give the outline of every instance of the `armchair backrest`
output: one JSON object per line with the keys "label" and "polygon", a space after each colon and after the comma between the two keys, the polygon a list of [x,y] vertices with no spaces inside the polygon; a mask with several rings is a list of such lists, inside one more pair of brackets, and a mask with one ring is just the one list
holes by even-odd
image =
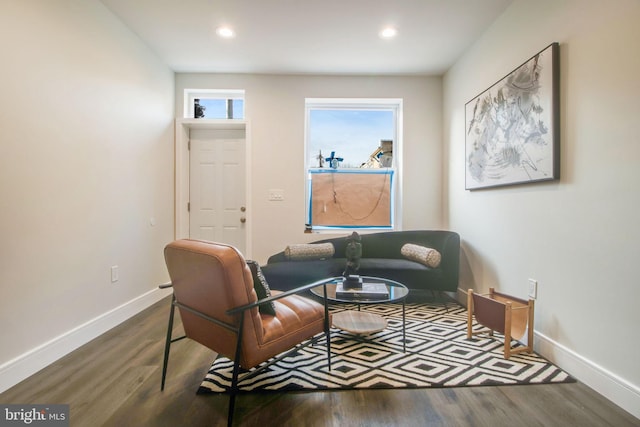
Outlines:
{"label": "armchair backrest", "polygon": [[[242,254],[232,246],[212,242],[184,239],[175,241],[167,245],[164,252],[166,264],[172,283],[174,295],[177,301],[186,336],[229,358],[234,358],[238,334],[233,330],[239,327],[240,315],[228,316],[225,311],[257,301],[257,296],[254,290],[252,275]],[[244,340],[252,341],[254,346],[262,340],[262,332],[261,319],[257,308],[245,311]],[[179,306],[181,304],[229,326],[226,327],[207,320]]]}

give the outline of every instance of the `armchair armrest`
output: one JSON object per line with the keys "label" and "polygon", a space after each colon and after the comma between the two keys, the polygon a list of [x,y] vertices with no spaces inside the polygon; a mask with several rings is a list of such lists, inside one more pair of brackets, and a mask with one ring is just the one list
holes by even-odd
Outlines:
{"label": "armchair armrest", "polygon": [[324,300],[325,308],[327,303],[326,294],[326,285],[332,281],[338,279],[338,277],[334,277],[332,278],[327,278],[301,286],[291,290],[284,292],[256,301],[256,302],[237,307],[230,310],[226,311],[226,314],[230,315],[243,312],[246,310],[256,307],[262,304],[277,300],[284,297],[296,294],[301,292],[321,285],[325,285],[325,296]]}

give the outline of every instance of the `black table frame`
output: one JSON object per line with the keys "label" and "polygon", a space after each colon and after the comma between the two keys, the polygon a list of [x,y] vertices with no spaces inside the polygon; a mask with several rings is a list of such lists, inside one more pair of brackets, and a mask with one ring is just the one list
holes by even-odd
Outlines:
{"label": "black table frame", "polygon": [[[389,291],[389,297],[384,299],[367,298],[338,298],[336,295],[336,288],[338,283],[345,279],[342,277],[335,277],[329,278],[316,282],[317,286],[310,289],[313,295],[321,298],[325,298],[324,290],[326,285],[326,297],[328,301],[340,303],[349,303],[356,304],[360,312],[361,305],[382,304],[396,302],[402,302],[402,322],[403,344],[403,352],[406,352],[406,309],[405,302],[410,290],[403,284],[393,280],[380,277],[366,276],[361,276],[364,282],[381,282],[385,284]],[[394,295],[395,288],[399,290],[398,295]]]}

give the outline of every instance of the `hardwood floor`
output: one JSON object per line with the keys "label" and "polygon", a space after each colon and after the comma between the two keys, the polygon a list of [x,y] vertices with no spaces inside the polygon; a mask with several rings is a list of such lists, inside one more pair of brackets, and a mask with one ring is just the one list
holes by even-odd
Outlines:
{"label": "hardwood floor", "polygon": [[[228,395],[196,395],[195,391],[215,356],[211,351],[189,340],[182,340],[172,346],[166,388],[160,391],[163,346],[169,307],[167,298],[63,358],[0,395],[0,403],[37,404],[69,403],[71,426],[226,426]],[[572,384],[406,390],[380,390],[239,395],[236,405],[235,425],[252,426],[561,426],[640,426],[640,421],[579,382]],[[179,320],[175,330],[180,333]]]}

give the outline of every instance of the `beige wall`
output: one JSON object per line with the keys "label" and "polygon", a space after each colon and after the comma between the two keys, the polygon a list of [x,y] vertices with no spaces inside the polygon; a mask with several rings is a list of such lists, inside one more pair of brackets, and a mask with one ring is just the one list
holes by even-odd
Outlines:
{"label": "beige wall", "polygon": [[[640,114],[640,58],[638,51],[640,36],[640,3],[636,0],[619,0],[604,2],[597,0],[516,1],[454,66],[444,77],[444,121],[445,155],[449,160],[446,173],[449,226],[461,234],[464,248],[462,287],[485,291],[490,286],[524,298],[527,294],[527,278],[539,280],[535,328],[539,338],[537,348],[576,376],[640,417],[640,370],[637,364],[638,344],[636,327],[640,322],[637,261],[640,226],[637,211],[640,206],[640,184],[638,118]],[[469,192],[464,190],[464,104],[552,41],[560,42],[561,92],[561,182]]]}
{"label": "beige wall", "polygon": [[[1,199],[0,220],[0,391],[7,385],[7,372],[26,360],[24,374],[56,356],[56,350],[49,347],[38,356],[39,346],[60,342],[62,354],[118,322],[118,308],[150,291],[166,278],[161,247],[173,237],[173,123],[174,75],[98,1],[60,0],[3,1],[0,21],[2,64],[0,68],[0,191]],[[120,281],[111,284],[110,266],[119,265]],[[90,331],[86,328],[87,322],[99,326]]]}
{"label": "beige wall", "polygon": [[[339,97],[402,98],[404,102],[404,144],[402,153],[404,198],[402,220],[404,229],[440,228],[442,224],[441,189],[442,184],[441,147],[442,134],[441,81],[440,77],[337,77],[325,76],[176,74],[176,115],[182,116],[184,89],[244,89],[246,100],[245,115],[250,122],[251,168],[250,172],[251,194],[252,247],[250,251],[252,258],[264,263],[268,256],[284,249],[285,245],[326,237],[315,234],[304,234],[305,214],[304,133],[304,98]],[[284,202],[267,201],[268,189],[284,189]]]}

